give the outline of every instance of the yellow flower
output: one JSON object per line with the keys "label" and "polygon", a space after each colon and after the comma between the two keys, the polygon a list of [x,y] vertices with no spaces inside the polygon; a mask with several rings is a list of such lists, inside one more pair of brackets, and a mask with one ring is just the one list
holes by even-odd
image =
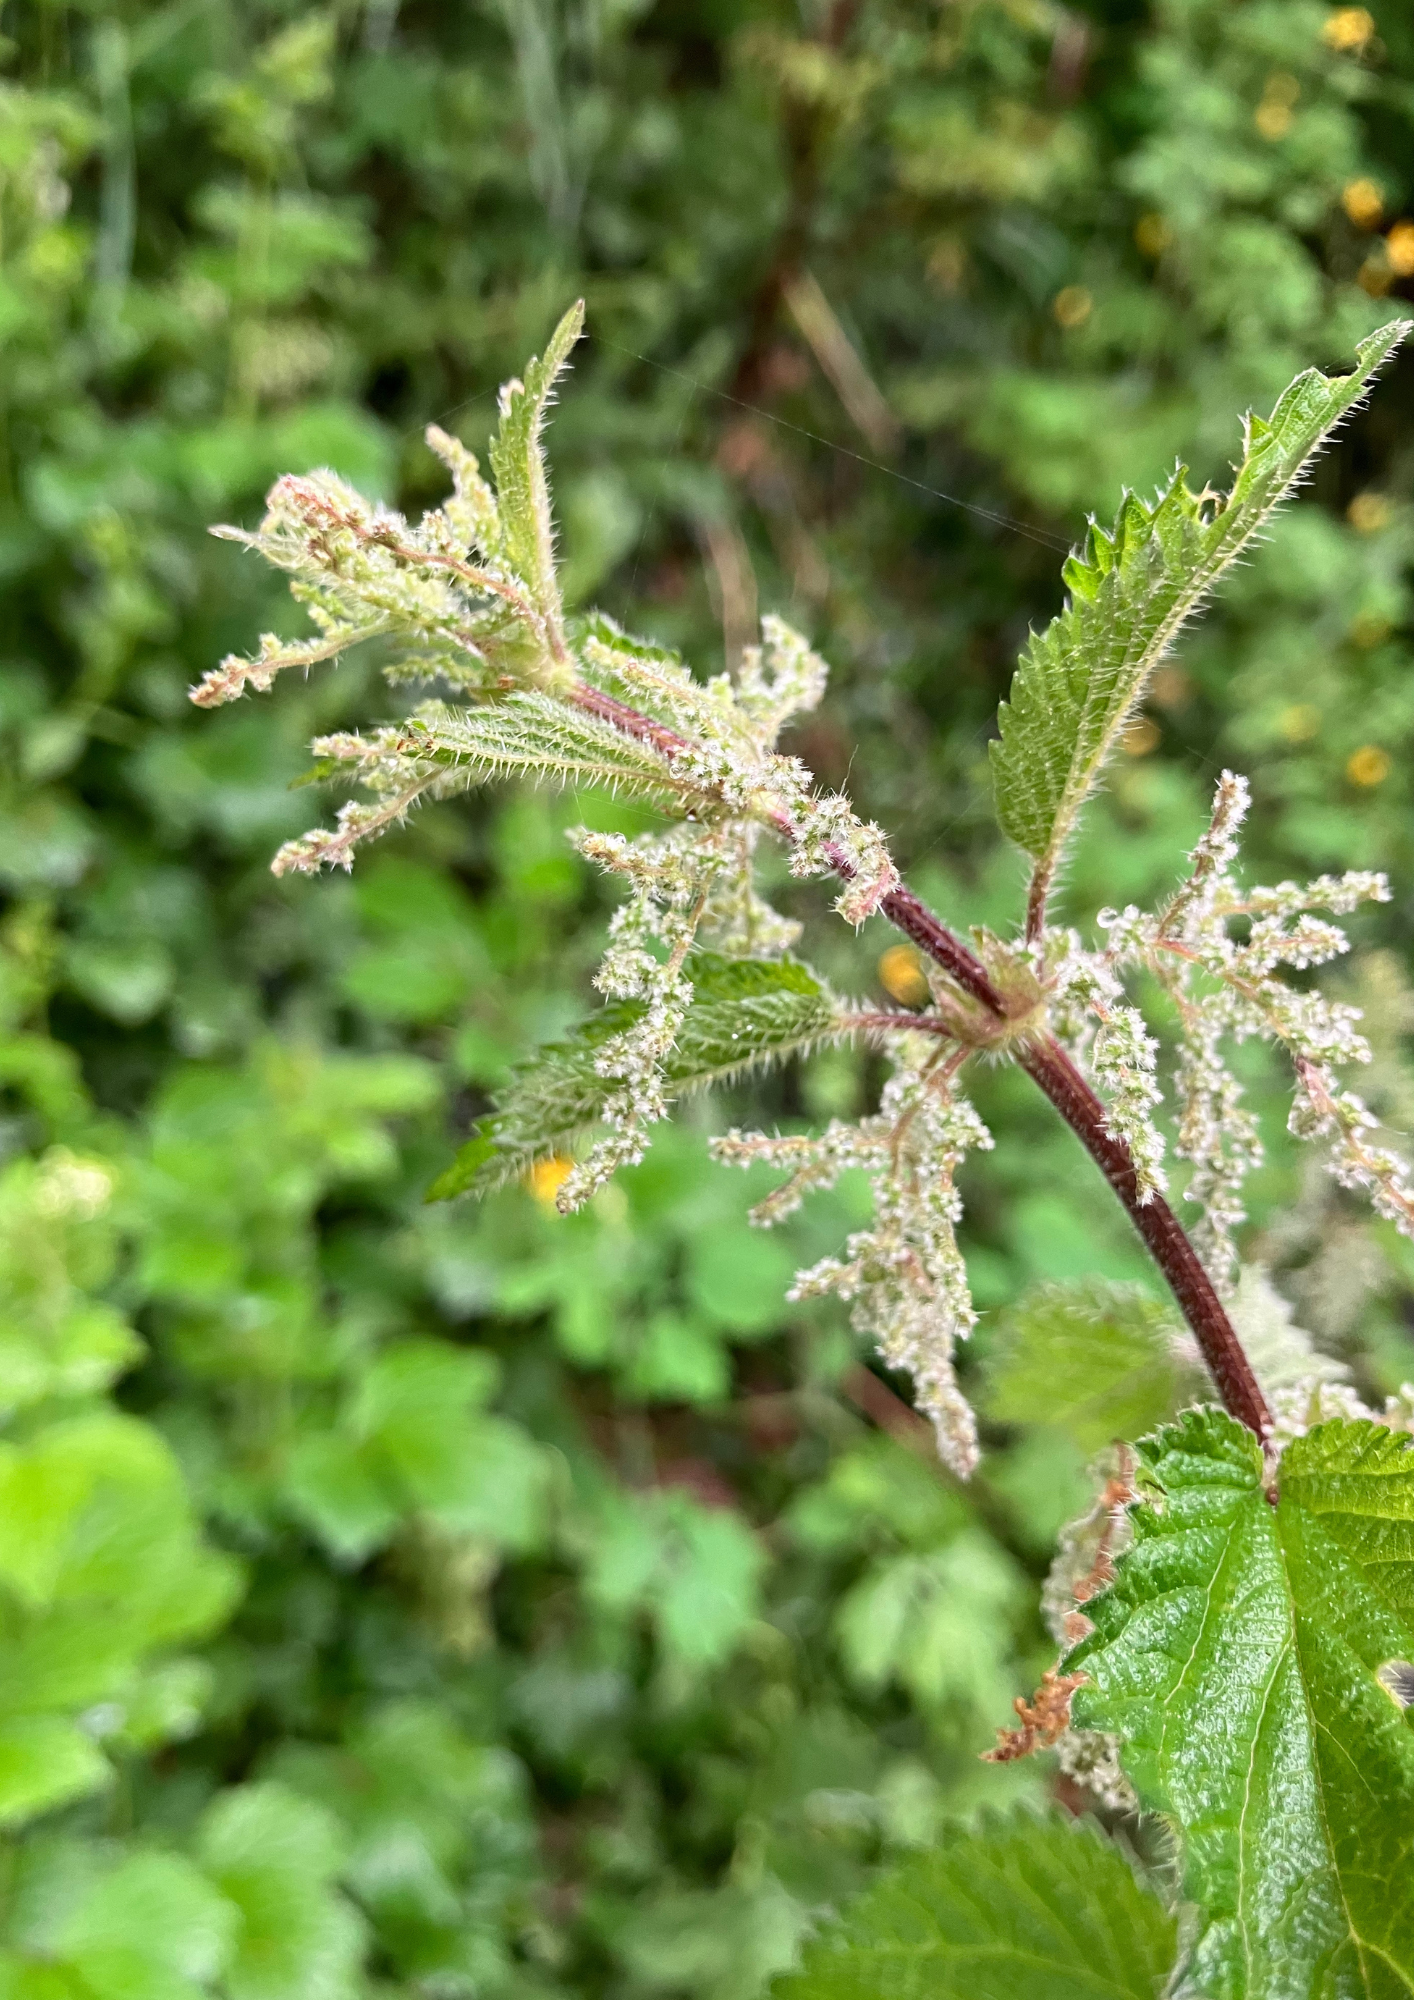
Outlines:
{"label": "yellow flower", "polygon": [[548,1207],[553,1207],[559,1190],[573,1170],[573,1162],[564,1156],[555,1155],[534,1164],[526,1175],[526,1184],[536,1200]]}
{"label": "yellow flower", "polygon": [[1414,276],[1414,222],[1400,221],[1390,230],[1385,239],[1386,250],[1391,270],[1400,278]]}
{"label": "yellow flower", "polygon": [[1322,29],[1322,39],[1328,48],[1344,52],[1357,52],[1363,49],[1373,36],[1375,29],[1374,19],[1366,8],[1358,6],[1345,6],[1336,9],[1327,18]]}
{"label": "yellow flower", "polygon": [[898,945],[887,949],[878,960],[877,973],[880,982],[891,997],[904,1005],[914,1007],[924,1005],[930,997],[930,990],[917,953],[908,946]]}
{"label": "yellow flower", "polygon": [[1084,286],[1070,285],[1062,289],[1053,300],[1053,313],[1058,323],[1066,330],[1081,327],[1090,317],[1093,307],[1093,296]]}
{"label": "yellow flower", "polygon": [[1379,221],[1383,210],[1382,194],[1376,183],[1367,177],[1360,177],[1347,183],[1342,192],[1341,201],[1346,214],[1359,228],[1370,229]]}
{"label": "yellow flower", "polygon": [[1355,496],[1348,505],[1346,517],[1359,534],[1373,534],[1382,531],[1388,524],[1391,517],[1391,506],[1386,496],[1372,491],[1366,491]]}
{"label": "yellow flower", "polygon": [[1376,746],[1367,744],[1357,749],[1348,759],[1345,767],[1347,778],[1356,785],[1368,788],[1381,784],[1388,777],[1391,767],[1391,759],[1385,751]]}

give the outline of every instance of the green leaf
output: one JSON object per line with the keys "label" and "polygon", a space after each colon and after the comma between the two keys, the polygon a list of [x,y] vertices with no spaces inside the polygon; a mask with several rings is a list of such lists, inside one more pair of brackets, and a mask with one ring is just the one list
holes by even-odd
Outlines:
{"label": "green leaf", "polygon": [[731,1362],[718,1330],[695,1317],[666,1311],[652,1313],[642,1330],[624,1374],[624,1387],[631,1400],[678,1402],[706,1406],[727,1402],[731,1386]]}
{"label": "green leaf", "polygon": [[500,1370],[494,1357],[485,1351],[459,1348],[446,1341],[419,1339],[399,1342],[380,1353],[360,1379],[354,1411],[354,1426],[360,1436],[380,1440],[396,1458],[405,1453],[415,1463],[424,1427],[450,1421],[457,1426],[466,1422],[470,1411],[483,1407],[495,1390]]}
{"label": "green leaf", "polygon": [[207,1634],[229,1612],[240,1583],[234,1562],[201,1543],[179,1467],[159,1433],[132,1417],[100,1412],[48,1425],[31,1443],[0,1448],[0,1817],[18,1819],[103,1783],[109,1771],[89,1731],[75,1727],[71,1717],[81,1713],[107,1736],[122,1725],[145,1658],[174,1642]]}
{"label": "green leaf", "polygon": [[0,1992],[6,2000],[76,2000],[76,1987],[72,1978],[58,1966],[28,1961],[9,1951],[0,1951]]}
{"label": "green leaf", "polygon": [[404,727],[412,754],[454,770],[470,767],[479,780],[525,775],[566,785],[596,785],[668,806],[679,805],[695,788],[676,778],[663,756],[593,715],[532,689],[516,691],[479,707],[426,711]]}
{"label": "green leaf", "polygon": [[588,1595],[597,1606],[610,1611],[648,1610],[665,1654],[690,1671],[706,1670],[725,1660],[758,1614],[766,1555],[760,1541],[732,1509],[702,1506],[682,1491],[645,1496],[602,1495],[586,1543]]}
{"label": "green leaf", "polygon": [[763,1337],[778,1329],[788,1309],[781,1303],[792,1281],[797,1260],[786,1246],[770,1234],[751,1227],[745,1222],[721,1224],[688,1242],[684,1277],[686,1294],[707,1321],[726,1328],[738,1336]]}
{"label": "green leaf", "polygon": [[140,1674],[127,1690],[121,1727],[107,1740],[129,1749],[152,1750],[163,1744],[193,1736],[199,1725],[215,1685],[215,1673],[208,1662],[187,1655],[161,1661]]}
{"label": "green leaf", "polygon": [[0,1403],[12,1409],[36,1402],[49,1395],[70,1396],[90,1394],[103,1389],[142,1358],[143,1343],[122,1314],[102,1301],[82,1301],[42,1329],[8,1324],[0,1327]]}
{"label": "green leaf", "polygon": [[1204,2000],[1384,2000],[1414,1992],[1414,1731],[1378,1671],[1414,1650],[1414,1452],[1409,1439],[1366,1421],[1323,1424],[1286,1448],[1275,1507],[1265,1494],[1260,1443],[1222,1411],[1194,1410],[1140,1448],[1152,1500],[1133,1509],[1135,1538],[1109,1591],[1085,1605],[1096,1628],[1065,1662],[1089,1677],[1074,1699],[1075,1722],[1123,1735],[1125,1767],[1146,1807],[1167,1814],[1183,1836],[1185,1894],[1204,1912],[1187,1978]]}
{"label": "green leaf", "polygon": [[1090,1827],[1020,1816],[973,1833],[953,1832],[935,1850],[911,1858],[882,1876],[841,1920],[808,1944],[801,1970],[775,1983],[773,2000],[1155,2000],[1174,1960],[1175,1922],[1155,1896],[1141,1886],[1123,1855]]}
{"label": "green leaf", "polygon": [[[834,999],[812,972],[794,960],[734,960],[703,952],[692,955],[685,969],[694,986],[694,1000],[665,1068],[670,1093],[677,1097],[757,1065],[801,1051],[837,1029],[838,1015]],[[607,1007],[560,1043],[548,1045],[515,1072],[497,1102],[497,1111],[481,1123],[448,1170],[430,1188],[428,1200],[441,1200],[469,1191],[484,1193],[522,1176],[535,1161],[568,1150],[595,1121],[616,1084],[598,1075],[594,1061],[608,1040],[631,1025],[641,1011],[636,1002]]]}
{"label": "green leaf", "polygon": [[1005,1708],[1009,1690],[1006,1669],[1009,1625],[1021,1596],[1021,1578],[1011,1559],[980,1531],[966,1530],[940,1549],[896,1556],[872,1565],[844,1598],[835,1619],[836,1634],[849,1675],[866,1690],[877,1691],[893,1680],[902,1684],[922,1707],[965,1701],[985,1713]]}
{"label": "green leaf", "polygon": [[1086,1280],[1035,1287],[1003,1318],[988,1363],[987,1413],[997,1422],[1049,1427],[1066,1433],[1088,1456],[1115,1440],[1139,1436],[1170,1416],[1179,1402],[1184,1373],[1172,1342],[1177,1326],[1172,1313],[1136,1286]]}
{"label": "green leaf", "polygon": [[528,1547],[541,1530],[549,1465],[544,1451],[521,1427],[481,1409],[495,1387],[497,1368],[491,1355],[435,1340],[406,1340],[389,1347],[368,1367],[347,1412],[345,1429],[315,1433],[302,1440],[292,1457],[289,1486],[292,1504],[340,1559],[357,1562],[382,1543],[403,1516],[419,1510],[453,1533],[479,1535],[496,1547]]}
{"label": "green leaf", "polygon": [[245,1785],[222,1793],[207,1812],[201,1829],[200,1850],[205,1870],[243,1916],[236,1957],[225,1984],[231,2000],[354,2000],[360,1989],[358,1970],[364,1928],[354,1908],[336,1891],[333,1879],[343,1860],[343,1838],[334,1816],[276,1783]]}
{"label": "green leaf", "polygon": [[[164,1439],[153,1428],[122,1414],[97,1413],[56,1423],[27,1447],[6,1447],[0,1489],[0,1580],[35,1613],[83,1606],[101,1620],[103,1646],[132,1648],[205,1634],[229,1609],[239,1586],[234,1562],[201,1544],[180,1469]],[[64,1669],[80,1683],[82,1662],[75,1658]],[[104,1652],[94,1637],[93,1658]],[[55,1671],[65,1665],[56,1648]],[[13,1627],[4,1642],[17,1643]]]}
{"label": "green leaf", "polygon": [[560,320],[542,358],[530,360],[523,379],[509,380],[501,390],[501,426],[488,451],[496,482],[502,536],[501,557],[533,591],[538,608],[563,643],[549,488],[541,444],[543,428],[555,383],[583,329],[585,305],[579,300]]}
{"label": "green leaf", "polygon": [[340,968],[339,988],[376,1019],[417,1024],[438,1020],[465,1004],[468,994],[488,981],[489,963],[476,906],[470,897],[444,874],[396,855],[387,854],[355,876],[355,898],[369,942]]}
{"label": "green leaf", "polygon": [[132,1855],[98,1880],[67,1914],[54,1943],[98,2000],[198,2000],[206,1986],[223,1972],[232,1954],[241,1914],[191,1862],[177,1855],[152,1853]]}
{"label": "green leaf", "polygon": [[71,1722],[56,1716],[19,1717],[0,1723],[0,1826],[17,1825],[52,1807],[100,1789],[112,1779],[112,1769],[92,1738]]}
{"label": "green leaf", "polygon": [[1152,504],[1126,492],[1111,532],[1092,520],[1085,547],[1064,566],[1069,602],[1043,633],[1032,634],[999,717],[999,739],[991,745],[997,812],[1002,827],[1034,860],[1032,915],[1042,910],[1066,841],[1081,809],[1156,666],[1186,620],[1297,483],[1308,461],[1364,393],[1372,376],[1404,337],[1410,322],[1396,320],[1360,344],[1356,371],[1334,379],[1310,369],[1291,382],[1268,420],[1246,419],[1244,456],[1229,495],[1216,500],[1189,491],[1183,466]]}
{"label": "green leaf", "polygon": [[292,1453],[285,1486],[291,1505],[340,1562],[357,1563],[389,1539],[401,1516],[383,1467],[370,1461],[370,1455],[360,1442],[334,1433],[321,1433],[302,1438]]}

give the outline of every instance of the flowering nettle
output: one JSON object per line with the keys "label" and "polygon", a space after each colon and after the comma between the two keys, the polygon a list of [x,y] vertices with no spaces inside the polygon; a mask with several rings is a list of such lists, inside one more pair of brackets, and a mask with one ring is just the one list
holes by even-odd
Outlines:
{"label": "flowering nettle", "polygon": [[[1257,1124],[1227,1063],[1231,1045],[1260,1036],[1288,1052],[1296,1079],[1291,1131],[1326,1145],[1331,1172],[1414,1235],[1414,1187],[1340,1070],[1368,1058],[1354,1008],[1327,1000],[1306,976],[1347,948],[1336,919],[1389,892],[1375,873],[1251,888],[1236,871],[1247,783],[1225,772],[1186,877],[1155,911],[1104,912],[1092,941],[1051,920],[1050,901],[1079,813],[1175,634],[1296,483],[1405,329],[1371,336],[1351,376],[1301,375],[1265,422],[1251,417],[1231,490],[1190,492],[1181,467],[1152,504],[1127,495],[1112,532],[1096,526],[1066,567],[1067,605],[1026,647],[993,751],[1000,823],[1035,864],[1020,935],[956,937],[901,881],[881,833],[776,746],[782,725],[820,702],[827,670],[802,639],[772,619],[735,674],[698,681],[678,659],[597,617],[567,618],[559,594],[541,431],[554,384],[580,328],[578,308],[502,400],[489,484],[466,448],[434,430],[454,496],[414,526],[322,474],[279,481],[251,545],[290,573],[316,633],[221,665],[194,693],[213,704],[376,637],[390,650],[390,678],[440,690],[396,724],[317,742],[326,774],[352,777],[363,795],[276,856],[277,870],[349,866],[356,847],[428,801],[504,775],[624,789],[662,816],[658,830],[633,838],[580,830],[574,844],[625,888],[596,980],[606,1003],[587,1023],[522,1066],[432,1194],[484,1190],[554,1164],[560,1206],[572,1209],[643,1152],[675,1097],[834,1039],[873,1037],[892,1065],[876,1112],[813,1135],[729,1131],[712,1148],[722,1162],[772,1166],[785,1177],[752,1216],[768,1226],[851,1167],[873,1182],[873,1222],[796,1279],[792,1296],[839,1295],[887,1364],[909,1371],[946,1463],[965,1476],[978,1459],[977,1429],[955,1374],[955,1348],[976,1323],[957,1237],[964,1156],[993,1142],[962,1088],[969,1060],[1012,1060],[1030,1075],[1091,1152],[1167,1280],[1187,1327],[1141,1288],[1043,1287],[1016,1308],[992,1345],[1004,1419],[1060,1402],[1105,1456],[1097,1506],[1064,1537],[1045,1603],[1064,1655],[991,1754],[1001,1761],[1049,1747],[1068,1776],[1112,1808],[1161,1811],[1181,1838],[1182,1896],[1195,1910],[1185,1990],[1255,2000],[1335,1993],[1375,2000],[1369,1964],[1414,1987],[1414,1741],[1403,1712],[1414,1653],[1414,1388],[1368,1412],[1340,1364],[1321,1354],[1262,1271],[1237,1263],[1244,1177],[1262,1156]],[[928,962],[903,1011],[847,1002],[795,955],[799,927],[770,908],[755,880],[762,837],[785,842],[794,874],[832,876],[846,921],[884,914]],[[1138,1000],[1158,987],[1177,1022],[1175,1142],[1197,1224],[1191,1240],[1166,1200],[1158,1036]],[[1167,1424],[1180,1401],[1219,1397]],[[1148,1961],[1134,1992],[1158,1990]]]}
{"label": "flowering nettle", "polygon": [[[1343,933],[1322,917],[1388,894],[1380,875],[1244,890],[1233,873],[1247,784],[1226,773],[1187,879],[1157,912],[1105,912],[1095,946],[1048,922],[1048,899],[1076,816],[1175,633],[1288,492],[1395,341],[1397,328],[1368,342],[1352,377],[1301,376],[1267,422],[1247,420],[1244,456],[1229,494],[1190,493],[1181,467],[1152,505],[1127,495],[1111,533],[1096,525],[1065,571],[1071,595],[1059,618],[1028,644],[994,750],[1001,822],[1036,863],[1024,939],[956,941],[906,896],[882,835],[775,746],[783,726],[820,703],[828,669],[800,636],[771,616],[735,672],[699,681],[678,658],[598,616],[568,619],[560,597],[542,433],[547,411],[583,321],[576,306],[523,378],[503,388],[489,484],[470,450],[434,427],[427,439],[452,474],[453,495],[414,525],[323,472],[278,481],[256,532],[225,531],[286,571],[316,630],[307,641],[263,639],[253,659],[227,658],[192,694],[212,706],[376,637],[390,650],[389,678],[439,689],[397,724],[317,739],[322,772],[354,778],[363,795],[276,855],[276,871],[350,867],[357,846],[403,820],[415,805],[509,775],[604,786],[642,799],[664,816],[664,830],[635,838],[577,831],[576,848],[626,886],[595,982],[609,1004],[598,1018],[524,1068],[437,1190],[485,1189],[559,1153],[581,1151],[556,1198],[569,1211],[645,1152],[653,1126],[683,1092],[831,1039],[871,1035],[894,1065],[876,1114],[813,1136],[732,1133],[714,1143],[720,1160],[778,1165],[790,1178],[753,1213],[765,1226],[848,1167],[865,1168],[876,1187],[876,1223],[797,1280],[795,1296],[835,1291],[889,1363],[909,1370],[947,1462],[965,1474],[977,1460],[976,1427],[954,1377],[954,1345],[976,1322],[956,1238],[959,1166],[967,1150],[992,1143],[961,1087],[972,1054],[1035,1056],[1059,1038],[1099,1094],[1104,1132],[1133,1176],[1133,1203],[1148,1208],[1165,1192],[1157,1039],[1123,983],[1138,970],[1160,979],[1179,1016],[1177,1143],[1209,1280],[1224,1295],[1236,1284],[1242,1178],[1262,1154],[1223,1046],[1259,1034],[1289,1049],[1298,1085],[1291,1130],[1332,1142],[1332,1170],[1405,1228],[1414,1211],[1404,1165],[1372,1138],[1370,1114],[1335,1071],[1366,1054],[1349,1009],[1283,983],[1282,969],[1316,966],[1345,948]],[[794,874],[834,876],[839,913],[854,925],[881,908],[928,948],[927,924],[952,948],[934,956],[928,1002],[911,1014],[847,1004],[789,955],[800,928],[769,907],[755,884],[756,849],[763,834],[786,842]]]}

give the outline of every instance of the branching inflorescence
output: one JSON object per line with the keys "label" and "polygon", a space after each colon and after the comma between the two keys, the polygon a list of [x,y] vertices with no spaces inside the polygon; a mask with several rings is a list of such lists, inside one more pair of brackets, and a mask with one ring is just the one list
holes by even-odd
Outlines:
{"label": "branching inflorescence", "polygon": [[[1352,376],[1302,375],[1266,421],[1248,419],[1241,464],[1228,494],[1191,493],[1181,467],[1152,505],[1128,494],[1111,533],[1092,523],[1086,547],[1066,564],[1067,606],[1027,647],[994,750],[1000,819],[1035,864],[1023,937],[963,942],[903,886],[881,833],[776,746],[781,727],[822,699],[826,666],[790,628],[771,618],[735,673],[698,681],[677,658],[597,617],[567,619],[559,595],[541,431],[554,386],[581,328],[577,306],[523,379],[504,388],[490,487],[469,450],[435,429],[427,437],[453,475],[453,498],[414,526],[323,473],[278,481],[259,531],[234,536],[288,572],[317,632],[295,645],[265,638],[253,660],[227,659],[193,693],[211,706],[376,637],[391,649],[390,679],[442,689],[395,725],[317,741],[323,771],[356,779],[363,795],[276,856],[276,871],[350,866],[357,845],[403,820],[414,805],[507,775],[602,786],[638,797],[663,816],[663,830],[634,838],[578,831],[577,849],[627,887],[596,981],[609,1006],[518,1074],[434,1193],[493,1187],[551,1154],[579,1153],[558,1200],[572,1209],[643,1151],[675,1096],[828,1040],[870,1035],[893,1066],[876,1113],[813,1136],[731,1132],[713,1144],[719,1160],[776,1166],[788,1179],[753,1212],[767,1226],[848,1167],[865,1169],[876,1191],[874,1224],[796,1280],[794,1297],[836,1292],[889,1364],[909,1369],[946,1461],[964,1475],[977,1459],[976,1426],[954,1378],[954,1347],[976,1320],[956,1239],[959,1163],[992,1140],[962,1089],[969,1058],[1012,1056],[1035,1078],[1099,1162],[1170,1282],[1224,1402],[1251,1429],[1270,1432],[1269,1407],[1223,1302],[1236,1285],[1242,1178],[1260,1157],[1259,1133],[1224,1057],[1227,1045],[1259,1035],[1289,1052],[1297,1084],[1291,1131],[1327,1143],[1336,1178],[1369,1191],[1379,1212],[1414,1234],[1414,1197],[1404,1165],[1375,1139],[1370,1114],[1337,1073],[1365,1055],[1353,1010],[1285,980],[1346,949],[1333,917],[1388,894],[1382,876],[1360,874],[1268,889],[1243,888],[1234,872],[1247,784],[1226,772],[1188,877],[1159,911],[1105,913],[1097,944],[1050,923],[1049,902],[1070,831],[1165,650],[1220,575],[1255,538],[1403,334],[1398,324],[1365,342]],[[837,911],[854,926],[880,911],[930,958],[931,1001],[916,1014],[885,1013],[841,1000],[791,954],[799,929],[762,900],[754,866],[763,833],[786,842],[794,875],[834,877]],[[1192,1243],[1165,1202],[1157,1038],[1125,984],[1137,973],[1162,986],[1178,1019],[1176,1147],[1199,1219]]]}

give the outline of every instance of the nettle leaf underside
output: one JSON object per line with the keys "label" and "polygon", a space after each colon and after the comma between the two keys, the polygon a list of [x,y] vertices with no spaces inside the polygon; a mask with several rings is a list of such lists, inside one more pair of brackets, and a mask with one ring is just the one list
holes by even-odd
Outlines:
{"label": "nettle leaf underside", "polygon": [[1193,1411],[1139,1448],[1152,1499],[1133,1508],[1135,1539],[1110,1590],[1085,1605],[1095,1629],[1064,1663],[1089,1677],[1074,1699],[1075,1722],[1123,1735],[1125,1768],[1146,1808],[1167,1814],[1183,1837],[1185,1893],[1203,1914],[1184,1990],[1215,2000],[1402,2000],[1414,1994],[1414,1729],[1387,1685],[1389,1664],[1414,1658],[1414,1444],[1370,1421],[1326,1423],[1287,1446],[1275,1506],[1264,1491],[1260,1443],[1222,1411]]}
{"label": "nettle leaf underside", "polygon": [[[685,970],[694,987],[694,1000],[664,1067],[668,1093],[676,1098],[764,1063],[784,1059],[842,1031],[839,1004],[812,972],[795,960],[738,960],[702,951],[689,956]],[[445,1199],[466,1192],[486,1193],[521,1176],[537,1161],[569,1150],[600,1118],[606,1101],[618,1085],[597,1072],[594,1061],[607,1042],[633,1024],[642,1011],[636,1002],[608,1006],[562,1041],[539,1049],[532,1063],[516,1071],[498,1098],[496,1111],[485,1119],[429,1193],[429,1200]]]}
{"label": "nettle leaf underside", "polygon": [[939,1848],[911,1858],[884,1874],[839,1923],[811,1940],[800,1971],[776,1983],[772,2000],[1154,2000],[1175,1958],[1175,1921],[1156,1897],[1140,1884],[1123,1855],[1088,1827],[1020,1815],[1011,1823],[946,1837]]}
{"label": "nettle leaf underside", "polygon": [[1003,828],[1036,862],[1033,911],[1040,907],[1083,803],[1163,656],[1180,628],[1297,483],[1307,463],[1365,392],[1372,377],[1403,338],[1410,323],[1399,320],[1360,343],[1356,371],[1341,378],[1307,370],[1287,388],[1268,420],[1247,419],[1244,456],[1225,498],[1190,492],[1182,466],[1153,504],[1126,493],[1111,532],[1092,521],[1084,549],[1069,559],[1063,574],[1070,593],[1065,609],[1043,632],[1031,635],[1009,695],[999,712],[999,738],[991,746],[997,813]]}
{"label": "nettle leaf underside", "polygon": [[481,706],[459,709],[429,705],[411,724],[412,753],[452,769],[462,769],[474,782],[521,775],[563,786],[592,785],[638,797],[667,809],[679,806],[692,787],[675,777],[665,758],[651,747],[632,738],[591,714],[571,708],[536,690],[522,690]]}

